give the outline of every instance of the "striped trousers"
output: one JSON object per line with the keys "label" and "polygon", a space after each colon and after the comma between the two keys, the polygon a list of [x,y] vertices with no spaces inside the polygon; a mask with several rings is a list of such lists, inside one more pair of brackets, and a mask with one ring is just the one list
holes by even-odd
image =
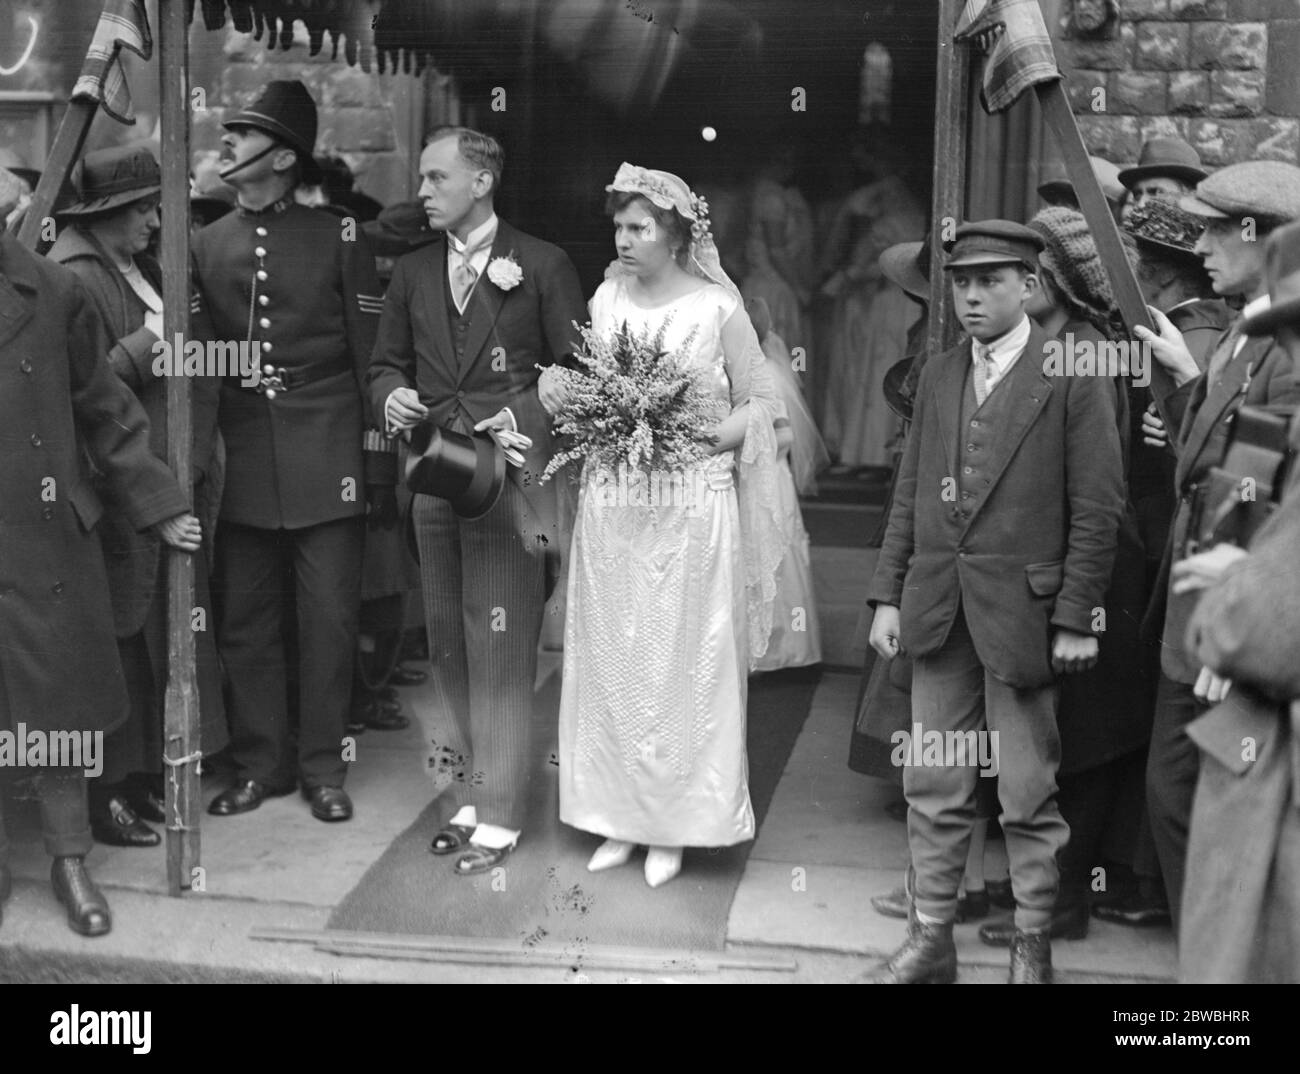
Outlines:
{"label": "striped trousers", "polygon": [[542,531],[522,490],[508,477],[496,506],[475,522],[459,518],[444,499],[421,494],[414,497],[413,522],[419,556],[433,680],[441,712],[436,728],[426,725],[426,739],[431,740],[435,783],[443,787],[444,821],[465,804],[476,807],[478,822],[522,831],[533,760],[531,727],[538,644],[545,601],[544,547],[535,536]]}

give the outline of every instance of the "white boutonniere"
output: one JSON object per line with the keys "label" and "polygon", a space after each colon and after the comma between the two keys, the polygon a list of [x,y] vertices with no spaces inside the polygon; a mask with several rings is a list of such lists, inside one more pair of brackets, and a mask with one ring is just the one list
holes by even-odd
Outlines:
{"label": "white boutonniere", "polygon": [[523,272],[512,253],[502,257],[497,257],[489,262],[486,272],[490,281],[503,291],[508,291],[519,285],[523,279]]}

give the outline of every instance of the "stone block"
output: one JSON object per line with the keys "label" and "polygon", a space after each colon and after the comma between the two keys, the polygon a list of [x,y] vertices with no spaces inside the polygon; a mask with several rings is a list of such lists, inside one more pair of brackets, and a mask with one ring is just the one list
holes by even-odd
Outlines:
{"label": "stone block", "polygon": [[1262,69],[1265,65],[1268,52],[1268,30],[1264,23],[1236,23],[1199,22],[1191,24],[1190,59],[1188,66],[1206,69]]}
{"label": "stone block", "polygon": [[1259,21],[1273,19],[1292,19],[1297,17],[1297,0],[1227,0],[1227,17],[1234,21]]}
{"label": "stone block", "polygon": [[1274,114],[1288,116],[1300,116],[1300,19],[1291,21],[1275,22],[1269,28],[1269,33],[1266,102],[1267,109]]}
{"label": "stone block", "polygon": [[1262,111],[1265,91],[1265,77],[1262,71],[1223,70],[1210,72],[1211,99],[1208,114],[1219,117],[1247,117],[1257,115]]}
{"label": "stone block", "polygon": [[1183,23],[1143,22],[1135,26],[1135,44],[1134,67],[1140,70],[1159,70],[1164,71],[1188,68],[1190,24]]}
{"label": "stone block", "polygon": [[1251,150],[1243,159],[1270,159],[1295,164],[1300,157],[1300,119],[1288,117],[1261,117],[1250,121],[1247,142]]}
{"label": "stone block", "polygon": [[1167,112],[1167,95],[1166,76],[1160,72],[1122,71],[1113,73],[1109,81],[1107,111],[1117,115],[1159,115]]}
{"label": "stone block", "polygon": [[1170,0],[1170,13],[1173,18],[1193,20],[1221,20],[1227,18],[1228,0]]}
{"label": "stone block", "polygon": [[1136,118],[1125,116],[1100,116],[1088,114],[1077,117],[1078,125],[1089,152],[1112,161],[1133,161],[1137,159],[1141,143],[1140,127]]}
{"label": "stone block", "polygon": [[1120,70],[1128,66],[1128,60],[1124,35],[1102,40],[1074,39],[1063,41],[1061,51],[1061,64],[1068,69]]}
{"label": "stone block", "polygon": [[1168,90],[1168,108],[1171,113],[1186,115],[1200,115],[1209,104],[1210,92],[1209,74],[1201,71],[1179,71],[1169,73]]}
{"label": "stone block", "polygon": [[1170,15],[1170,0],[1127,0],[1122,6],[1122,17],[1128,21],[1133,22],[1156,19],[1168,19]]}
{"label": "stone block", "polygon": [[1189,119],[1189,141],[1197,150],[1204,165],[1215,168],[1241,160],[1249,159],[1253,156],[1248,145],[1242,144],[1249,141],[1249,121],[1242,120],[1202,118]]}
{"label": "stone block", "polygon": [[[1109,93],[1107,89],[1107,72],[1090,70],[1072,71],[1064,81],[1065,89],[1073,110],[1079,113],[1089,113],[1104,114],[1109,111]],[[1096,90],[1107,90],[1099,95]]]}

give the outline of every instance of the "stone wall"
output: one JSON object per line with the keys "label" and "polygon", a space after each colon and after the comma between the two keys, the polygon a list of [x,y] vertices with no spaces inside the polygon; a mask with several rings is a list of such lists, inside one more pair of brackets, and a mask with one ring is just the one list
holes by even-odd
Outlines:
{"label": "stone wall", "polygon": [[1055,33],[1058,61],[1083,135],[1091,150],[1115,162],[1135,161],[1143,139],[1159,134],[1176,134],[1194,145],[1207,165],[1217,166],[1248,159],[1268,158],[1296,163],[1300,153],[1300,0],[1118,0],[1119,16],[1094,37],[1076,29],[1071,18],[1075,0],[1065,0]]}

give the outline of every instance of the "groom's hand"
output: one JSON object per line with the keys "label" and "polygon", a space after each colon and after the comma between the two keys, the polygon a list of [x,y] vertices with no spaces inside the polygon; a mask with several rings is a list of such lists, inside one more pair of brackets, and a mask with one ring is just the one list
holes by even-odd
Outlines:
{"label": "groom's hand", "polygon": [[399,387],[389,394],[385,404],[385,418],[389,432],[393,433],[406,431],[418,425],[428,414],[428,408],[420,402],[417,391],[409,387]]}
{"label": "groom's hand", "polygon": [[474,427],[475,432],[487,430],[502,447],[506,460],[515,467],[522,467],[526,461],[523,452],[532,446],[532,439],[516,431],[516,424],[512,411],[508,408],[502,408],[498,413],[477,423]]}

